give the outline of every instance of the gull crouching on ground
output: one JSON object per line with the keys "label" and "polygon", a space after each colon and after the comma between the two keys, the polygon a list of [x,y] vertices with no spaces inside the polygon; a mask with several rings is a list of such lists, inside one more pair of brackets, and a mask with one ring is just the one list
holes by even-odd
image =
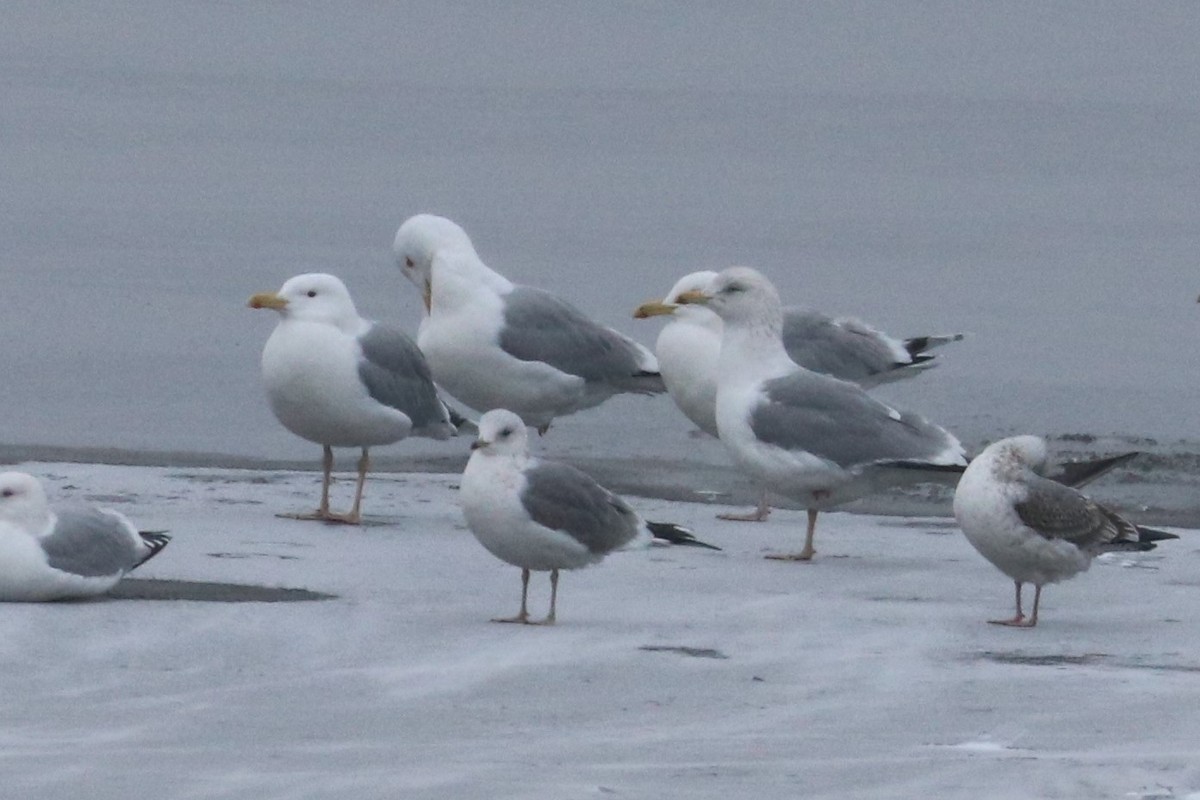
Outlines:
{"label": "gull crouching on ground", "polygon": [[[917,376],[937,363],[927,350],[965,338],[963,334],[932,335],[899,340],[854,318],[834,318],[812,310],[786,307],[783,311],[782,341],[788,356],[799,365],[813,371],[855,382],[864,388]],[[718,274],[712,271],[698,271],[680,278],[663,299],[644,303],[634,311],[634,318],[669,317],[656,340],[655,350],[663,380],[673,401],[698,428],[717,437],[716,412],[717,375],[723,325],[720,317],[708,307],[678,300],[685,293],[703,291]],[[764,521],[771,510],[764,490],[757,509],[749,514],[720,514],[719,518],[738,521]]]}
{"label": "gull crouching on ground", "polygon": [[[1173,534],[1137,525],[1072,488],[1043,476],[1048,464],[1048,448],[1042,437],[1026,435],[1003,439],[988,446],[965,470],[954,496],[954,515],[967,539],[975,549],[1015,583],[1015,615],[1011,619],[991,620],[994,624],[1019,627],[1036,626],[1042,586],[1065,580],[1087,569],[1098,554],[1113,551],[1147,551],[1155,548],[1158,541],[1179,538]],[[1025,582],[1035,585],[1032,613],[1026,618],[1022,606],[1022,589]]]}
{"label": "gull crouching on ground", "polygon": [[805,503],[809,515],[804,546],[799,553],[767,557],[805,561],[812,560],[818,512],[891,487],[923,482],[954,483],[968,462],[961,444],[953,435],[916,414],[899,411],[872,398],[857,384],[813,372],[793,362],[783,344],[783,310],[775,287],[756,270],[736,266],[719,273],[704,290],[683,293],[679,302],[704,304],[724,321],[717,373],[716,419],[719,437],[737,464],[766,488]]}
{"label": "gull crouching on ground", "polygon": [[506,407],[543,433],[555,418],[595,406],[618,393],[654,394],[665,391],[653,353],[613,329],[597,324],[567,302],[541,289],[516,285],[484,264],[464,230],[449,219],[422,213],[407,220],[399,228],[394,243],[395,256],[404,275],[420,289],[426,312],[416,338],[439,385],[461,402],[481,412]]}
{"label": "gull crouching on ground", "polygon": [[0,473],[0,601],[48,601],[89,597],[106,593],[126,574],[159,553],[171,538],[162,532],[141,532],[124,516],[112,510],[81,507],[52,510],[39,480],[24,472]]}
{"label": "gull crouching on ground", "polygon": [[[285,516],[359,525],[364,486],[369,467],[369,447],[394,443],[412,435],[444,440],[457,432],[448,409],[439,397],[428,366],[418,347],[398,327],[361,318],[345,285],[335,275],[312,273],[289,278],[277,292],[255,294],[247,304],[252,308],[274,310],[281,316],[262,353],[262,373],[269,404],[277,419],[292,433],[323,446],[323,477],[320,504],[315,512]],[[361,447],[354,501],[349,513],[332,513],[329,499],[334,447]]]}
{"label": "gull crouching on ground", "polygon": [[[531,624],[554,624],[559,571],[576,569],[597,563],[614,550],[638,548],[657,542],[720,549],[695,539],[690,531],[672,524],[645,521],[622,499],[598,484],[587,474],[567,464],[530,457],[527,430],[520,416],[501,408],[484,413],[479,422],[479,434],[462,477],[460,494],[467,525],[481,544],[496,557],[522,569],[522,597],[518,615],[492,621]],[[531,571],[550,571],[551,594],[549,614],[539,623],[531,622],[526,604]]]}

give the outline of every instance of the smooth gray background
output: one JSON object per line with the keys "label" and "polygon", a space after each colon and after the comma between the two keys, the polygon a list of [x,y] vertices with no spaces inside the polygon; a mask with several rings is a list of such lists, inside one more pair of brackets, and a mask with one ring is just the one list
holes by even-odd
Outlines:
{"label": "smooth gray background", "polygon": [[[261,392],[257,358],[275,318],[245,309],[245,298],[302,271],[332,271],[345,278],[365,315],[396,320],[415,332],[419,300],[391,262],[390,243],[398,223],[417,211],[441,212],[464,224],[486,261],[512,279],[556,290],[596,317],[652,345],[659,325],[631,320],[629,312],[691,270],[749,263],[773,277],[787,300],[865,319],[899,335],[967,330],[973,338],[945,350],[940,370],[882,394],[949,427],[970,443],[1008,431],[1200,438],[1195,406],[1200,180],[1200,7],[1190,3],[836,3],[110,3],[0,5],[0,261],[0,442],[316,458],[316,447],[290,436],[272,419]],[[724,458],[717,443],[696,441],[668,399],[628,398],[561,421],[540,446],[557,454]],[[398,445],[383,452],[459,452],[458,442]]]}

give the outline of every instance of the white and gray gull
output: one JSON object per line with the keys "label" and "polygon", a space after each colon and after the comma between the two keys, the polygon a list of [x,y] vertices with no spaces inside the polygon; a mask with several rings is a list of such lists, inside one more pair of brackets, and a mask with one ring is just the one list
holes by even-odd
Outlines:
{"label": "white and gray gull", "polygon": [[[444,440],[456,433],[449,408],[440,400],[427,363],[417,345],[398,327],[361,318],[345,285],[336,276],[313,272],[288,279],[278,291],[253,295],[248,304],[251,308],[275,310],[281,316],[262,353],[262,373],[269,404],[276,417],[292,433],[323,446],[323,478],[320,504],[315,512],[285,515],[293,518],[359,524],[364,486],[369,467],[369,447],[394,443],[412,435]],[[354,501],[349,513],[332,513],[328,502],[335,447],[361,447]]]}
{"label": "white and gray gull", "polygon": [[811,371],[797,364],[788,354],[783,341],[783,309],[775,288],[762,274],[748,267],[733,267],[720,272],[704,290],[682,293],[679,302],[706,305],[723,320],[722,341],[717,372],[716,421],[719,437],[736,463],[769,490],[803,502],[809,513],[805,544],[799,553],[768,557],[806,561],[815,555],[814,540],[818,512],[894,486],[931,481],[954,482],[968,462],[964,450],[955,436],[915,414],[897,410],[871,397],[857,384]]}
{"label": "white and gray gull", "polygon": [[[614,550],[633,549],[657,542],[720,549],[695,539],[691,532],[674,524],[645,521],[621,498],[598,484],[587,474],[567,464],[537,458],[529,455],[527,429],[521,418],[509,410],[497,409],[484,414],[479,421],[479,433],[461,480],[460,497],[467,525],[481,544],[496,557],[522,569],[522,597],[518,615],[492,621],[531,624],[554,624],[559,571],[576,569],[597,563]],[[551,588],[550,610],[540,623],[532,622],[526,609],[530,571],[550,571]]]}
{"label": "white and gray gull", "polygon": [[0,473],[0,601],[49,601],[97,596],[108,591],[126,574],[159,553],[171,538],[162,532],[141,532],[124,516],[112,510],[87,507],[51,509],[38,478],[22,472]]}
{"label": "white and gray gull", "polygon": [[[975,549],[1015,583],[1015,616],[991,623],[1019,627],[1036,626],[1041,593],[1044,585],[1059,582],[1088,569],[1095,556],[1108,551],[1146,551],[1154,548],[1159,540],[1179,538],[1173,534],[1137,525],[1075,490],[1043,475],[1049,461],[1046,441],[1037,436],[1026,435],[1007,438],[991,444],[971,462],[959,482],[954,499],[954,514],[964,534]],[[1026,618],[1022,606],[1022,590],[1024,583],[1035,585],[1032,613]]]}
{"label": "white and gray gull", "polygon": [[[937,363],[927,350],[965,338],[963,334],[929,335],[899,340],[853,317],[834,318],[814,310],[786,306],[783,310],[782,340],[788,356],[799,365],[812,371],[855,382],[865,388],[918,376]],[[717,437],[715,406],[719,357],[723,324],[717,314],[702,305],[679,303],[680,295],[705,289],[718,273],[698,270],[679,279],[663,299],[645,302],[634,311],[634,318],[669,317],[656,340],[655,352],[667,391],[681,411],[700,429]],[[767,492],[763,490],[757,510],[748,514],[720,514],[721,519],[744,521],[764,521],[770,513]]]}
{"label": "white and gray gull", "polygon": [[461,402],[481,412],[506,407],[543,433],[555,418],[590,408],[619,393],[653,394],[666,391],[653,353],[615,330],[594,322],[574,306],[547,291],[515,284],[487,266],[480,258],[464,229],[446,218],[421,213],[403,222],[395,237],[394,252],[402,273],[420,289],[426,313],[416,337],[439,385]]}

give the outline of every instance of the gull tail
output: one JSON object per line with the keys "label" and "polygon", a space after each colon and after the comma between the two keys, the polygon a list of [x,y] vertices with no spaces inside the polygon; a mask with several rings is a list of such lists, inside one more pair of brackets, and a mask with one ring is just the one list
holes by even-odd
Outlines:
{"label": "gull tail", "polygon": [[691,546],[705,548],[719,551],[721,548],[696,539],[689,529],[670,523],[666,523],[646,521],[645,524],[654,539],[653,544]]}
{"label": "gull tail", "polygon": [[1155,549],[1157,541],[1161,541],[1180,538],[1178,535],[1156,529],[1140,526],[1136,526],[1138,538],[1139,549],[1146,550]]}
{"label": "gull tail", "polygon": [[1093,481],[1119,466],[1124,464],[1141,454],[1138,450],[1111,457],[1088,461],[1068,462],[1061,464],[1058,472],[1047,477],[1059,483],[1072,487],[1077,488]]}
{"label": "gull tail", "polygon": [[169,542],[171,538],[165,531],[139,531],[138,533],[148,550],[147,554],[136,563],[133,568],[140,566],[158,554]]}
{"label": "gull tail", "polygon": [[949,343],[960,341],[965,338],[965,334],[960,333],[940,335],[929,335],[911,338],[903,340],[903,346],[913,358],[914,363],[931,359],[933,356],[918,357],[927,351]]}

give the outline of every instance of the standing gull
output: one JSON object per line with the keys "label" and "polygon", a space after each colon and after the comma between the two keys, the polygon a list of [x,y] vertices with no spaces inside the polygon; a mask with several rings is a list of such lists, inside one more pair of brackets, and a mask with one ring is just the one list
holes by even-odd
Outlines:
{"label": "standing gull", "polygon": [[768,489],[804,502],[809,514],[805,543],[800,553],[768,557],[792,560],[812,560],[817,512],[893,486],[930,481],[955,481],[968,462],[962,447],[953,435],[915,414],[896,410],[872,398],[859,385],[805,369],[790,358],[783,344],[783,310],[774,286],[756,270],[740,266],[721,271],[704,291],[684,292],[679,301],[706,305],[719,315],[724,323],[718,368],[716,410],[718,434],[736,463]]}
{"label": "standing gull", "polygon": [[[1046,442],[1039,437],[1026,435],[1007,438],[991,444],[971,462],[959,482],[954,499],[954,514],[967,539],[986,559],[1014,581],[1016,608],[1013,619],[989,621],[995,624],[1018,627],[1036,626],[1041,592],[1044,584],[1060,582],[1088,569],[1095,555],[1111,551],[1145,551],[1154,549],[1158,540],[1179,538],[1175,535],[1133,524],[1115,512],[1091,500],[1074,489],[1042,476],[1049,460]],[[1032,614],[1026,619],[1022,607],[1022,587],[1031,582],[1035,588]]]}
{"label": "standing gull", "polygon": [[[934,356],[925,352],[931,348],[963,339],[963,334],[935,335],[898,340],[854,318],[833,318],[810,309],[784,308],[782,339],[787,355],[800,366],[868,387],[912,377],[934,366]],[[711,271],[697,271],[678,280],[663,300],[644,303],[633,312],[636,319],[665,315],[670,317],[658,336],[655,351],[666,388],[679,409],[700,429],[717,437],[716,412],[717,369],[723,325],[718,314],[701,305],[679,303],[681,294],[703,290],[718,274]],[[720,514],[721,519],[740,521],[764,521],[770,512],[766,490],[762,491],[757,510],[748,514]]]}
{"label": "standing gull", "polygon": [[508,407],[543,434],[555,418],[595,406],[616,394],[628,392],[647,394],[665,391],[656,360],[650,351],[614,330],[595,323],[568,302],[540,289],[516,285],[484,264],[463,229],[448,219],[422,213],[403,222],[397,233],[393,249],[402,271],[421,291],[426,312],[418,333],[418,342],[439,385],[460,401],[479,411]]}
{"label": "standing gull", "polygon": [[90,508],[51,510],[40,482],[33,475],[17,472],[0,473],[0,601],[47,601],[96,596],[108,591],[127,573],[149,560],[166,546],[170,537],[161,532],[139,532],[127,518],[115,511]]}
{"label": "standing gull", "polygon": [[[461,501],[468,526],[483,546],[496,557],[522,569],[522,596],[520,612],[514,617],[492,620],[528,624],[551,624],[555,623],[558,576],[561,569],[576,569],[599,562],[611,551],[648,545],[654,541],[719,549],[695,539],[687,530],[671,524],[643,521],[624,500],[596,483],[591,477],[572,466],[529,456],[526,426],[518,415],[499,408],[483,415],[479,422],[479,433],[461,480]],[[540,623],[532,623],[526,606],[530,571],[550,571],[551,595],[549,615]]]}
{"label": "standing gull", "polygon": [[[397,327],[360,318],[346,286],[333,275],[315,273],[296,276],[285,282],[278,292],[256,294],[248,301],[251,308],[276,310],[281,318],[262,351],[262,372],[269,403],[276,417],[292,433],[324,446],[321,502],[316,512],[285,516],[359,525],[364,482],[369,468],[368,447],[393,443],[413,434],[442,440],[455,434],[448,410],[439,398],[428,367],[418,347]],[[329,511],[329,493],[333,463],[333,447],[361,447],[355,496],[351,510],[346,515]]]}

